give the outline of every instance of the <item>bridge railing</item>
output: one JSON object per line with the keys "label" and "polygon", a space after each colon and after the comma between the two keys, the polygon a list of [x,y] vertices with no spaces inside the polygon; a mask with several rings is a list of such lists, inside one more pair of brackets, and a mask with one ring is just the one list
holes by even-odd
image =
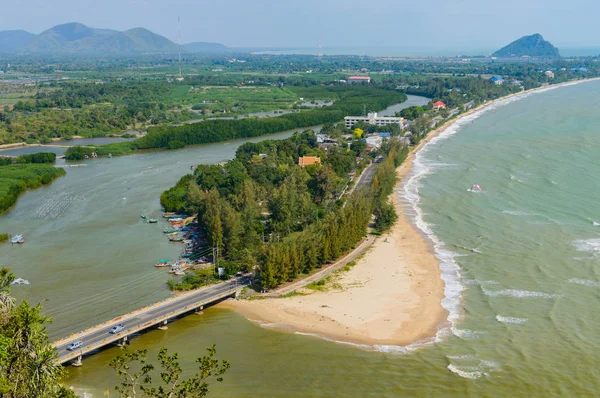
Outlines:
{"label": "bridge railing", "polygon": [[[152,304],[133,311],[127,314],[122,315],[97,325],[88,328],[82,331],[72,334],[54,342],[52,344],[56,347],[72,341],[75,341],[80,338],[93,331],[121,320],[125,320],[147,312],[161,306],[184,300],[189,297],[200,293],[217,285],[212,285],[203,288],[187,292],[174,297],[170,297]],[[241,285],[234,283],[235,289],[239,289]]]}
{"label": "bridge railing", "polygon": [[[117,334],[112,334],[108,337],[96,343],[86,346],[78,351],[73,351],[69,354],[59,358],[58,362],[62,364],[85,354],[122,339],[134,333],[141,331],[150,327],[161,323],[170,318],[180,315],[198,308],[200,306],[206,305],[215,301],[228,297],[237,292],[238,288],[234,287],[222,293],[205,299],[198,302],[172,311],[149,320],[143,324],[134,327]],[[77,335],[78,339],[83,339],[86,335]]]}

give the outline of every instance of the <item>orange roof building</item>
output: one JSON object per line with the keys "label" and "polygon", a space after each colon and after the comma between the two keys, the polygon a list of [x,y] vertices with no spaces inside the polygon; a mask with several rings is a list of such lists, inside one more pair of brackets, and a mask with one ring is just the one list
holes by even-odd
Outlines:
{"label": "orange roof building", "polygon": [[321,160],[320,157],[310,156],[303,156],[305,157],[300,157],[298,163],[299,166],[304,167],[309,166],[315,164],[321,164]]}
{"label": "orange roof building", "polygon": [[440,101],[437,101],[433,103],[433,109],[435,110],[444,109],[446,108],[446,104],[444,102]]}

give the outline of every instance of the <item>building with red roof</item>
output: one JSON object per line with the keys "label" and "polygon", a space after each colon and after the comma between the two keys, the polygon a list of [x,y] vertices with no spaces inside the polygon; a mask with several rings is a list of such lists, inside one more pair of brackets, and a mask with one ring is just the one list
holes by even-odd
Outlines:
{"label": "building with red roof", "polygon": [[433,103],[433,108],[434,110],[445,109],[447,107],[445,103],[441,101],[437,101]]}

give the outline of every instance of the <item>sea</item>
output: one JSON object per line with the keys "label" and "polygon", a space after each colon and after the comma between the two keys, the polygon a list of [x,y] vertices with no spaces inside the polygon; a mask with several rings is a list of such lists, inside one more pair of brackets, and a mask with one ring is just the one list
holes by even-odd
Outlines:
{"label": "sea", "polygon": [[[211,397],[582,397],[598,396],[600,381],[600,82],[594,81],[547,89],[508,99],[460,120],[431,141],[416,157],[412,173],[404,179],[398,191],[405,213],[428,240],[440,261],[446,296],[442,303],[450,314],[434,339],[405,347],[389,346],[368,350],[311,336],[288,333],[260,326],[229,310],[213,308],[170,324],[167,331],[150,331],[131,340],[131,348],[147,348],[151,357],[162,347],[179,353],[182,366],[188,374],[195,370],[195,358],[204,354],[206,348],[216,343],[218,357],[232,364],[223,381],[210,383]],[[59,179],[55,187],[68,187],[76,197],[64,212],[61,207],[40,210],[33,192],[27,193],[12,213],[11,226],[21,217],[25,226],[49,223],[63,230],[43,230],[45,234],[64,233],[69,239],[62,253],[46,245],[43,234],[33,236],[48,254],[48,261],[69,264],[59,275],[44,274],[45,258],[40,254],[36,263],[20,262],[16,251],[27,247],[0,249],[4,258],[9,258],[19,276],[37,275],[31,286],[19,287],[20,294],[44,284],[43,274],[54,289],[62,288],[69,301],[54,293],[56,302],[74,311],[72,317],[78,324],[98,306],[112,314],[153,292],[158,297],[165,296],[150,265],[161,246],[139,244],[137,234],[148,242],[156,231],[137,221],[138,213],[154,209],[142,193],[146,184],[156,191],[155,182],[162,170],[181,173],[194,158],[188,148],[179,154],[179,163],[170,163],[161,158],[126,157],[87,166],[101,177],[99,189],[84,184],[90,192],[83,194]],[[83,396],[103,397],[119,382],[108,363],[120,350],[114,346],[84,360],[81,368],[70,368],[66,383]],[[116,225],[130,212],[128,224],[112,230],[111,246],[97,247],[93,253],[101,258],[115,251],[111,258],[130,261],[103,261],[95,267],[79,265],[66,257],[74,255],[83,263],[82,251],[93,249],[91,237],[104,244],[108,238],[93,229],[107,226],[89,219],[96,211],[83,205],[97,196],[105,203],[100,210],[114,209],[120,220],[109,218]],[[117,304],[84,299],[100,293],[98,285],[119,297],[118,283],[127,282],[137,283]],[[76,209],[83,222],[92,224],[73,231],[61,221]],[[223,143],[205,147],[205,156],[217,152],[226,157]],[[71,318],[47,302],[62,324]],[[53,202],[55,193],[50,187],[39,196]],[[118,166],[134,174],[120,177],[112,169]],[[101,179],[105,173],[113,176],[115,187]],[[481,185],[481,193],[469,190],[473,184]],[[148,267],[148,280],[140,273]],[[131,249],[122,248],[129,238]]]}

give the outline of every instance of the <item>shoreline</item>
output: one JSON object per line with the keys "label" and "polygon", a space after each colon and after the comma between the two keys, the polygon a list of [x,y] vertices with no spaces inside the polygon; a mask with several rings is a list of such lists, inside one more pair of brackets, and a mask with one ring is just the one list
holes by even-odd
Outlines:
{"label": "shoreline", "polygon": [[391,196],[398,215],[398,220],[391,229],[380,237],[352,269],[338,276],[329,289],[282,299],[254,300],[229,300],[218,305],[233,310],[262,326],[293,333],[307,335],[339,343],[351,344],[364,349],[384,351],[407,351],[435,342],[463,316],[460,304],[461,290],[454,292],[456,302],[451,305],[443,303],[448,296],[446,291],[448,279],[441,267],[442,263],[436,255],[435,243],[428,234],[417,226],[413,217],[407,215],[399,201],[398,191],[413,171],[413,163],[420,150],[441,134],[463,119],[510,99],[565,86],[598,80],[594,78],[556,84],[511,94],[475,107],[429,132],[396,170],[397,182]]}

